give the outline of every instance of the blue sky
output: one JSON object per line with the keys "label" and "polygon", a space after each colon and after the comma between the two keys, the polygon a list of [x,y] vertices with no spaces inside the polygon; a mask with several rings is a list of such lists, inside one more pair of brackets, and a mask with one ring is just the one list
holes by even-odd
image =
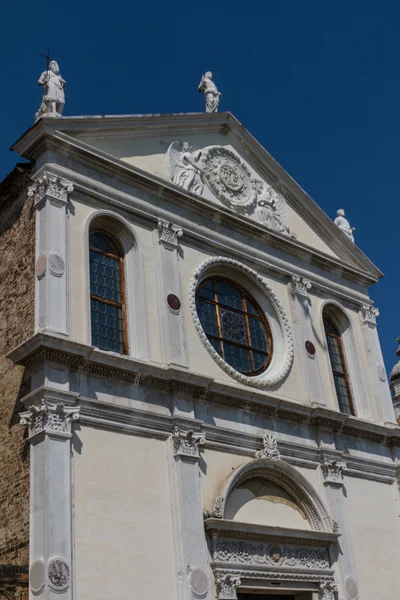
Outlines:
{"label": "blue sky", "polygon": [[196,92],[201,74],[210,69],[223,94],[220,109],[231,111],[271,154],[333,219],[338,208],[344,208],[355,231],[356,243],[385,274],[385,278],[369,291],[381,313],[378,323],[387,369],[395,363],[396,337],[400,334],[399,311],[399,238],[400,206],[396,175],[399,160],[400,116],[400,6],[398,2],[376,2],[352,0],[334,2],[283,0],[191,2],[179,0],[143,3],[118,1],[111,3],[83,1],[33,3],[22,0],[2,7],[0,119],[1,123],[0,178],[9,173],[18,158],[8,147],[32,124],[34,114],[40,103],[41,91],[35,84],[46,63],[39,54],[50,48],[52,56],[58,59],[63,77],[68,81],[65,115],[191,112],[203,111],[203,97]]}

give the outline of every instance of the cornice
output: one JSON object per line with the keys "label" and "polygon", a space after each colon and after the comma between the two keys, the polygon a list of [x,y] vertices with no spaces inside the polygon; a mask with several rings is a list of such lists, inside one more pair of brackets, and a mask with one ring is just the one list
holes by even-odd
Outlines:
{"label": "cornice", "polygon": [[[332,269],[337,274],[339,265],[345,276],[351,279],[350,273],[357,274],[354,280],[359,280],[362,274],[372,284],[383,275],[368,258],[337,229],[329,218],[241,125],[230,113],[217,113],[218,117],[210,116],[204,121],[204,114],[187,115],[202,131],[231,130],[244,147],[244,151],[250,152],[252,161],[260,172],[265,172],[271,180],[278,181],[292,204],[323,238],[328,239],[341,257],[350,255],[359,263],[360,268],[351,267],[348,263],[317,251],[299,242],[269,231],[263,225],[259,226],[249,219],[244,218],[252,226],[261,229],[274,246],[274,240],[280,240],[279,245],[283,245],[288,253],[299,257],[299,251],[309,254],[309,262],[318,266],[322,257],[324,263],[332,263]],[[42,119],[11,147],[25,157],[36,159],[47,149],[63,154],[67,151],[70,158],[75,158],[100,170],[111,170],[114,178],[121,180],[129,173],[131,180],[136,176],[136,184],[139,188],[145,182],[147,187],[152,182],[153,192],[168,196],[167,190],[173,190],[173,193],[182,192],[178,187],[163,179],[145,172],[89,145],[63,132],[65,128],[71,134],[71,123],[79,124],[78,131],[85,123],[89,128],[91,122],[102,122],[99,117],[66,118],[56,124],[51,119]],[[150,120],[153,126],[162,126],[161,119],[171,134],[171,122],[177,130],[191,126],[184,115],[166,115],[140,116],[126,117],[106,117],[108,125],[114,118],[114,122],[129,129],[129,123],[142,119]],[[147,131],[151,127],[142,123],[136,130]],[[197,196],[183,193],[184,197],[198,200]],[[210,202],[214,211],[220,211],[220,207]],[[92,133],[100,131],[92,128]],[[319,222],[314,218],[317,213]],[[158,118],[157,125],[153,120]]]}
{"label": "cornice", "polygon": [[354,437],[389,446],[400,446],[400,426],[379,425],[325,408],[304,405],[277,395],[252,389],[235,382],[229,384],[175,367],[166,367],[103,351],[59,337],[38,333],[6,356],[15,363],[31,369],[38,364],[46,362],[53,362],[67,366],[73,370],[97,376],[159,390],[172,394],[183,394],[202,401],[223,405],[276,419],[311,427],[318,427],[338,434]]}
{"label": "cornice", "polygon": [[260,525],[216,518],[207,518],[204,522],[205,529],[211,534],[216,534],[220,537],[227,538],[243,538],[255,540],[278,540],[282,542],[287,543],[311,545],[318,545],[336,543],[341,534],[323,531],[301,530],[279,527]]}

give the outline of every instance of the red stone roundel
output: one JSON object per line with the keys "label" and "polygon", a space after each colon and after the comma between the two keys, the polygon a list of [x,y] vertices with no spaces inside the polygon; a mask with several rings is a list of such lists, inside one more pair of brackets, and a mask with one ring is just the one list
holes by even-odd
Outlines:
{"label": "red stone roundel", "polygon": [[169,294],[167,297],[167,301],[168,305],[171,309],[176,311],[180,309],[181,307],[181,302],[179,298],[175,295],[173,294]]}

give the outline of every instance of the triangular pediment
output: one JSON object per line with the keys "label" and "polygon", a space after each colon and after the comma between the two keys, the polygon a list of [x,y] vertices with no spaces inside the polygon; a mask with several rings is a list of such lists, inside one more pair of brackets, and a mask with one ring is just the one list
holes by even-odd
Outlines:
{"label": "triangular pediment", "polygon": [[50,122],[46,119],[46,125],[78,141],[93,150],[176,186],[187,193],[204,198],[218,206],[224,207],[263,226],[280,236],[297,242],[358,269],[369,272],[375,279],[382,275],[373,264],[346,236],[230,113],[210,114],[148,115],[66,118]]}

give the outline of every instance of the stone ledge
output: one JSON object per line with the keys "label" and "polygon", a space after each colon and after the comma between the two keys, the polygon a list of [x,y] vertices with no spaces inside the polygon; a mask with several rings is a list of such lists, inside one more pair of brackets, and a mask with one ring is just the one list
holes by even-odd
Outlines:
{"label": "stone ledge", "polygon": [[182,394],[203,401],[227,406],[272,418],[327,430],[336,433],[366,440],[379,444],[400,447],[400,425],[380,425],[319,406],[313,407],[264,391],[258,391],[236,383],[225,383],[197,373],[191,373],[184,369],[135,360],[133,358],[104,351],[60,337],[43,333],[37,333],[7,355],[15,364],[22,365],[29,369],[40,363],[52,362],[64,365],[74,370],[92,375],[164,391],[171,394]]}

